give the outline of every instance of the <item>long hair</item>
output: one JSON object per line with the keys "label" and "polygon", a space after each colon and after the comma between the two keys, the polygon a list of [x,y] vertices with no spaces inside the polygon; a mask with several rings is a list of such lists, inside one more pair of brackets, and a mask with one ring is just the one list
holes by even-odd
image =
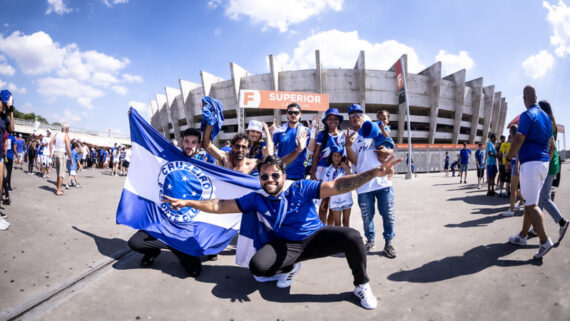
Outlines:
{"label": "long hair", "polygon": [[550,103],[546,100],[541,100],[538,104],[543,111],[549,116],[554,133],[554,138],[556,141],[557,137],[557,128],[555,120]]}
{"label": "long hair", "polygon": [[[322,131],[324,136],[323,139],[323,141],[321,145],[321,152],[326,148],[328,141],[330,138],[329,130],[330,130],[325,121],[324,123],[324,130]],[[340,118],[339,120],[338,129],[340,135],[342,135],[342,130],[340,122]],[[327,165],[331,165],[329,161]]]}

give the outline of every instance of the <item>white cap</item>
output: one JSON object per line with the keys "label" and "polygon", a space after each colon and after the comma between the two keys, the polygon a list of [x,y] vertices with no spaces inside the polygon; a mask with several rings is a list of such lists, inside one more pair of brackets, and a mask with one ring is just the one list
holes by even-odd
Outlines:
{"label": "white cap", "polygon": [[260,121],[254,120],[250,120],[248,124],[248,126],[246,130],[252,130],[260,132],[263,132],[262,128],[262,124]]}

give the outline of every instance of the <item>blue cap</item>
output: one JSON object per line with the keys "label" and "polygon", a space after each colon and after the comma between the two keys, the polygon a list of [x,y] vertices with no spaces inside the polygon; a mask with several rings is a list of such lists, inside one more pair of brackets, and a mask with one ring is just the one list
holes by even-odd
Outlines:
{"label": "blue cap", "polygon": [[334,115],[338,117],[339,119],[339,123],[342,123],[343,119],[343,116],[342,116],[337,108],[330,108],[326,111],[325,116],[322,121],[325,125],[326,123],[326,119],[327,119],[329,115]]}
{"label": "blue cap", "polygon": [[0,91],[0,99],[3,101],[1,102],[7,103],[12,96],[11,92],[5,89]]}
{"label": "blue cap", "polygon": [[358,104],[353,104],[348,107],[348,113],[349,115],[354,112],[357,112],[364,113],[364,111],[362,107]]}
{"label": "blue cap", "polygon": [[341,154],[341,155],[344,154],[344,148],[342,146],[335,144],[334,144],[329,147],[330,149],[330,155],[331,155],[335,152],[337,152]]}

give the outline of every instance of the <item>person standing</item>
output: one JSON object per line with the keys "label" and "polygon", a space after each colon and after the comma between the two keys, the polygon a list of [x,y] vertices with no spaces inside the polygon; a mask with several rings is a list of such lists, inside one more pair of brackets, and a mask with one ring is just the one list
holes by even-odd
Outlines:
{"label": "person standing", "polygon": [[494,189],[495,185],[495,177],[497,173],[497,167],[496,163],[497,153],[494,144],[496,140],[496,135],[491,133],[487,142],[486,151],[487,180],[488,184],[488,189],[487,196],[495,196],[496,194]]}
{"label": "person standing", "polygon": [[[461,163],[460,168],[459,174],[460,176],[460,182],[458,183],[461,183],[463,178],[463,183],[467,183],[466,181],[469,162],[469,158],[471,153],[471,150],[467,148],[467,145],[465,141],[463,144],[463,148],[460,152]],[[464,177],[463,175],[464,172]]]}
{"label": "person standing", "polygon": [[526,245],[528,232],[532,225],[540,240],[540,246],[533,258],[540,259],[552,248],[553,244],[544,227],[544,218],[541,210],[538,206],[540,191],[548,174],[551,147],[554,143],[552,125],[549,117],[537,104],[535,89],[528,84],[523,91],[523,100],[527,110],[521,114],[517,133],[507,157],[508,167],[512,158],[518,153],[520,165],[520,182],[522,195],[525,200],[525,206],[523,224],[520,233],[509,238],[510,243],[518,245]]}
{"label": "person standing", "polygon": [[[0,159],[2,159],[6,156],[5,141],[5,137],[6,133],[14,131],[14,116],[13,97],[11,93],[7,90],[0,90],[0,99],[1,103],[0,110]],[[6,214],[0,212],[0,230],[6,230],[11,224],[4,219],[8,216]],[[4,162],[0,162],[0,186],[3,186],[4,182]]]}
{"label": "person standing", "polygon": [[[510,173],[508,172],[505,174],[510,175],[510,198],[509,209],[502,214],[503,216],[507,217],[514,216],[516,210],[520,210],[521,206],[523,206],[524,201],[518,187],[519,183],[519,164],[516,156],[513,156],[510,163]],[[513,124],[509,129],[510,134],[509,137],[511,144],[518,130],[518,126]],[[519,197],[519,204],[515,209],[515,204],[517,196]]]}
{"label": "person standing", "polygon": [[484,154],[485,154],[482,150],[482,144],[478,142],[478,147],[476,151],[474,157],[475,155],[477,174],[478,183],[477,188],[479,189],[483,183],[484,179],[484,171],[485,165],[483,159],[484,161]]}
{"label": "person standing", "polygon": [[18,136],[14,144],[14,149],[16,153],[16,164],[15,169],[18,169],[17,165],[19,164],[20,165],[20,169],[23,170],[23,164],[25,152],[25,146],[26,144],[23,138],[22,139],[22,134],[18,134]]}
{"label": "person standing", "polygon": [[375,309],[378,301],[372,292],[366,270],[366,252],[359,232],[351,228],[336,226],[325,226],[320,220],[314,205],[314,200],[333,196],[349,192],[371,180],[391,174],[393,166],[399,162],[392,157],[382,165],[356,175],[351,175],[327,182],[311,180],[286,181],[285,164],[278,156],[267,156],[258,165],[259,177],[263,192],[252,192],[237,199],[224,200],[216,199],[200,201],[174,199],[165,195],[162,201],[170,204],[173,208],[190,207],[207,213],[220,214],[241,212],[252,217],[270,230],[272,238],[254,254],[249,263],[249,269],[253,275],[267,277],[278,275],[277,287],[282,288],[290,287],[294,277],[300,270],[302,261],[325,257],[344,252],[353,276],[354,293],[360,300],[361,305],[367,309]]}
{"label": "person standing", "polygon": [[[396,252],[391,242],[395,236],[394,229],[394,190],[391,181],[387,176],[374,178],[356,189],[360,209],[363,221],[363,227],[366,240],[365,247],[367,251],[373,250],[375,246],[375,233],[374,224],[375,204],[378,207],[379,213],[382,217],[383,222],[385,245],[383,251],[384,255],[389,258],[396,258]],[[361,106],[357,104],[352,104],[348,109],[349,118],[353,132],[348,132],[346,136],[346,147],[347,157],[354,165],[354,174],[362,173],[382,165],[377,154],[374,139],[370,138],[365,138],[358,134],[358,131],[362,126],[364,119],[364,111]],[[390,155],[393,151],[386,148],[382,148],[382,152]]]}
{"label": "person standing", "polygon": [[445,176],[449,176],[449,172],[450,158],[447,150],[445,153],[444,164],[444,166]]}
{"label": "person standing", "polygon": [[[57,196],[61,196],[64,194],[61,189],[66,170],[66,152],[68,157],[72,157],[72,153],[70,147],[70,140],[68,135],[69,127],[67,123],[64,123],[62,126],[61,132],[53,136],[49,142],[49,147],[47,153],[48,157],[55,160],[57,180],[57,188],[55,193]],[[44,156],[46,152],[44,149]]]}

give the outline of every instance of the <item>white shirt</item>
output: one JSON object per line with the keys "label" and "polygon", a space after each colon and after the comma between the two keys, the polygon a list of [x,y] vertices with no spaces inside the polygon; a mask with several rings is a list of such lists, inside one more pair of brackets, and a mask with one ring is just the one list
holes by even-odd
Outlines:
{"label": "white shirt", "polygon": [[[331,196],[329,202],[329,208],[334,209],[342,208],[347,206],[351,206],[353,203],[351,192],[347,192],[347,193]],[[336,170],[332,164],[325,170],[323,178],[323,182],[331,181],[347,175],[347,174],[344,168],[339,166]]]}
{"label": "white shirt", "polygon": [[[377,153],[373,151],[376,150],[373,138],[365,138],[358,134],[356,140],[352,146],[352,150],[357,154],[357,162],[355,165],[355,174],[361,173],[377,167],[382,164],[378,159]],[[360,194],[377,190],[392,186],[392,181],[386,176],[382,177],[378,177],[371,180],[360,187],[356,190],[357,194]]]}

